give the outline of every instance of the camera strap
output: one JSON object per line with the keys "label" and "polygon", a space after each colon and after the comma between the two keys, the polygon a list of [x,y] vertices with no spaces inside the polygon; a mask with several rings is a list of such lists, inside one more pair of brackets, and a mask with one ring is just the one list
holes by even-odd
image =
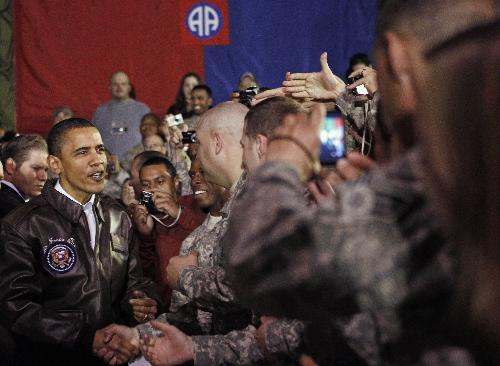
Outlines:
{"label": "camera strap", "polygon": [[164,220],[168,218],[170,216],[167,214],[162,218],[161,219],[156,216],[151,214],[152,218],[164,227],[169,228],[170,228],[176,225],[179,220],[180,216],[181,216],[182,208],[180,205],[179,208],[178,213],[176,218],[172,223],[167,225],[161,221]]}

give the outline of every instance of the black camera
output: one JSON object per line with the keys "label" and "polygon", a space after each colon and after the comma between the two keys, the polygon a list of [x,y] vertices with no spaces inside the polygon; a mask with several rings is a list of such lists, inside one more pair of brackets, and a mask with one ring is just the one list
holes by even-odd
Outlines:
{"label": "black camera", "polygon": [[158,213],[158,212],[155,207],[153,201],[153,193],[145,191],[142,191],[139,199],[139,203],[147,208],[148,212],[153,215]]}
{"label": "black camera", "polygon": [[239,103],[240,103],[250,108],[252,99],[259,93],[259,88],[257,87],[251,87],[239,92]]}
{"label": "black camera", "polygon": [[192,144],[197,143],[196,131],[192,130],[191,131],[183,132],[182,133],[182,143],[185,144]]}
{"label": "black camera", "polygon": [[[363,83],[352,90],[351,93],[356,96],[361,96],[368,95],[368,91]],[[364,77],[361,74],[348,79],[348,83],[349,85],[362,78]]]}

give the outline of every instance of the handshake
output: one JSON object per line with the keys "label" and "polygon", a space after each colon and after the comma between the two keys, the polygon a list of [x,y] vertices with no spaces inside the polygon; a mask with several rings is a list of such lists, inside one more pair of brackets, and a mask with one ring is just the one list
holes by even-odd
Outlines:
{"label": "handshake", "polygon": [[173,326],[157,321],[151,321],[151,330],[141,338],[138,329],[116,324],[109,325],[107,327],[97,331],[94,339],[93,350],[96,355],[110,365],[118,365],[129,361],[135,358],[142,353],[145,359],[155,366],[161,366],[180,365],[193,359],[193,345],[190,337],[189,337]]}

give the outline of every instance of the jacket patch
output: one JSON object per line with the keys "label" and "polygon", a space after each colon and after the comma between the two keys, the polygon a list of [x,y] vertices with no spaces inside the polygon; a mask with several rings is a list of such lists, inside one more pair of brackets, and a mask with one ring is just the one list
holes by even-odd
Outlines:
{"label": "jacket patch", "polygon": [[65,273],[69,271],[73,268],[75,264],[77,259],[76,252],[73,247],[73,246],[64,241],[56,241],[51,243],[47,251],[46,257],[47,263],[52,270],[58,273]]}

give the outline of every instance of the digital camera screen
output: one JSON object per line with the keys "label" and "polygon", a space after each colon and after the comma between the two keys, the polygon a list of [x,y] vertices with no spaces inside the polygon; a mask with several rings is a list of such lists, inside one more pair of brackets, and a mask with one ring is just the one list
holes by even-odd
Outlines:
{"label": "digital camera screen", "polygon": [[322,165],[333,165],[341,158],[345,156],[345,145],[344,118],[341,113],[333,112],[329,112],[325,117],[322,124],[320,132],[320,140],[321,144],[320,157],[320,161]]}

